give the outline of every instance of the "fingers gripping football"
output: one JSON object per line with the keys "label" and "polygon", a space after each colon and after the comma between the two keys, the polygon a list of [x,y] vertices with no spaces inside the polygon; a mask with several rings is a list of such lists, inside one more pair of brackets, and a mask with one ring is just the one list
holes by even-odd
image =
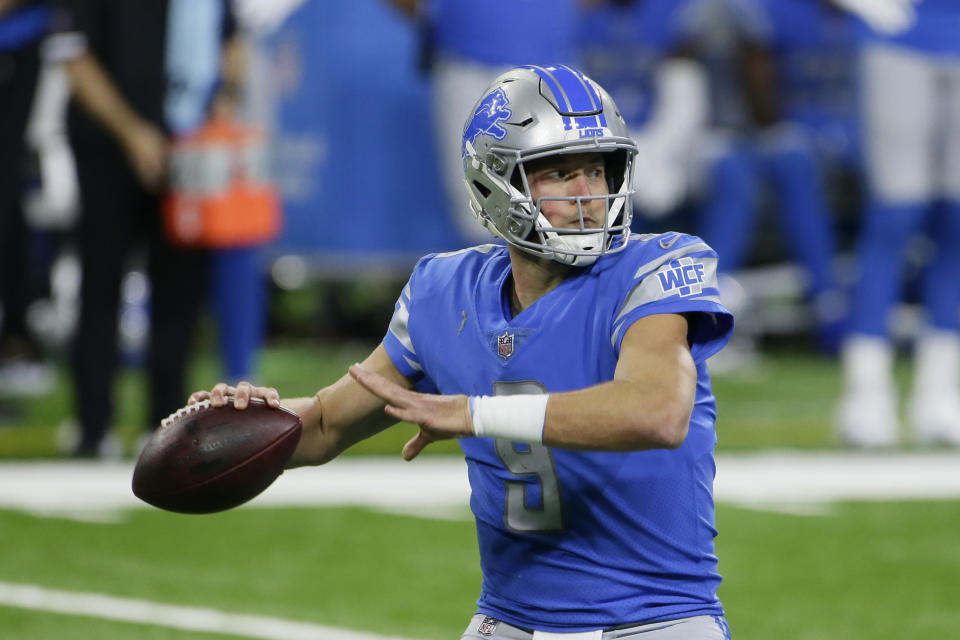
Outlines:
{"label": "fingers gripping football", "polygon": [[470,416],[468,398],[463,395],[446,395],[424,394],[406,389],[379,375],[356,364],[349,368],[349,372],[359,384],[386,402],[385,412],[398,420],[414,423],[420,426],[420,432],[404,447],[403,454],[405,459],[409,460],[416,456],[429,443],[437,440],[474,435]]}
{"label": "fingers gripping football", "polygon": [[236,409],[245,409],[249,404],[250,398],[259,398],[264,400],[268,406],[276,408],[280,406],[279,392],[274,388],[255,386],[248,382],[242,380],[235,387],[222,382],[217,384],[209,391],[203,390],[194,392],[188,399],[188,406],[208,399],[213,407],[225,406],[228,397],[233,397],[233,404]]}

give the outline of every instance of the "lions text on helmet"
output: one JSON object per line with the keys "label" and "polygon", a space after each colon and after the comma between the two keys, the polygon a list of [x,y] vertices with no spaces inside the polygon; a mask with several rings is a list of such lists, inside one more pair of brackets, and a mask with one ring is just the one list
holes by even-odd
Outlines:
{"label": "lions text on helmet", "polygon": [[589,266],[601,255],[623,249],[629,236],[632,215],[630,183],[636,147],[613,100],[604,89],[575,69],[559,65],[517,67],[497,77],[475,106],[464,128],[462,149],[465,180],[470,196],[470,207],[483,226],[522,251],[572,266]]}

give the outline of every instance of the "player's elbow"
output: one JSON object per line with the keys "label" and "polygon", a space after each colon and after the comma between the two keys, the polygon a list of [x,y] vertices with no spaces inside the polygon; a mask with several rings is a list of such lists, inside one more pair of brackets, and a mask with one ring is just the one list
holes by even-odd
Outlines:
{"label": "player's elbow", "polygon": [[681,403],[666,403],[647,414],[644,428],[648,446],[652,448],[673,449],[679,448],[685,440],[688,432],[692,407],[688,407]]}
{"label": "player's elbow", "polygon": [[627,395],[628,400],[624,402],[619,413],[620,428],[616,431],[621,435],[618,445],[622,450],[675,449],[681,446],[686,438],[693,407],[693,398],[682,392],[673,393],[670,389],[661,388],[652,393],[642,389]]}
{"label": "player's elbow", "polygon": [[680,383],[666,387],[659,393],[653,406],[651,428],[657,448],[674,449],[679,448],[686,439],[695,401],[695,393],[696,379],[695,374],[688,378],[690,384]]}
{"label": "player's elbow", "polygon": [[677,449],[682,445],[686,438],[689,426],[689,413],[686,416],[666,422],[660,430],[659,436],[661,447],[667,449]]}

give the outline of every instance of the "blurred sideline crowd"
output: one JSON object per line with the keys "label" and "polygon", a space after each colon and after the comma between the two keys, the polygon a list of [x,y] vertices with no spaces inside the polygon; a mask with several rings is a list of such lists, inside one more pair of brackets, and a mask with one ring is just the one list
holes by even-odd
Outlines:
{"label": "blurred sideline crowd", "polygon": [[[419,71],[428,79],[435,154],[448,214],[466,245],[491,241],[469,213],[461,170],[460,133],[475,96],[501,71],[519,64],[571,64],[609,90],[638,142],[634,230],[640,233],[677,230],[702,236],[720,255],[721,295],[738,320],[736,338],[714,367],[747,366],[760,341],[774,335],[798,338],[839,363],[844,379],[835,416],[838,441],[853,447],[896,447],[903,431],[916,444],[960,446],[960,36],[960,4],[953,0],[364,0],[394,14],[417,38]],[[115,373],[125,363],[143,365],[151,379],[144,436],[186,398],[185,378],[200,315],[208,308],[217,333],[224,380],[257,379],[257,352],[267,335],[266,309],[283,271],[261,259],[276,235],[280,214],[267,167],[271,123],[257,107],[266,97],[249,62],[258,42],[313,0],[0,0],[0,429],[13,394],[45,394],[53,383],[51,364],[62,354],[71,374],[75,416],[64,425],[63,449],[72,456],[120,456],[113,425]],[[899,406],[892,364],[900,346],[911,353],[913,374],[905,408]],[[341,286],[322,289],[328,318],[343,307]]]}

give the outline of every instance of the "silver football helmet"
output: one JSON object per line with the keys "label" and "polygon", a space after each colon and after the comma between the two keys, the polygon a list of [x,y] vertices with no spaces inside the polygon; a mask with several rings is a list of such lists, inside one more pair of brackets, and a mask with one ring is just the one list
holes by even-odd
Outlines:
{"label": "silver football helmet", "polygon": [[[465,180],[470,196],[470,206],[482,225],[511,244],[529,253],[574,266],[588,266],[601,255],[624,249],[630,233],[633,160],[638,149],[628,135],[626,126],[610,95],[601,87],[577,70],[563,65],[517,67],[497,77],[476,104],[464,127],[462,149]],[[605,195],[533,198],[528,181],[526,163],[553,155],[602,152],[609,193]],[[552,227],[540,210],[545,200],[576,202],[580,217],[579,228]],[[589,200],[604,200],[606,213],[602,228],[585,228],[583,205]]]}

